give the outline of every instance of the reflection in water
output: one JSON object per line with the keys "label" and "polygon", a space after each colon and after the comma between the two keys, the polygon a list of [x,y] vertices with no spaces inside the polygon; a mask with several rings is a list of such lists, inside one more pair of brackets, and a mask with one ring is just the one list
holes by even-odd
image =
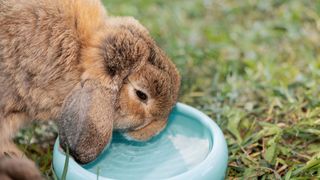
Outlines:
{"label": "reflection in water", "polygon": [[180,174],[190,169],[205,159],[211,148],[212,144],[212,138],[210,135],[208,130],[195,120],[193,120],[188,117],[177,114],[171,116],[167,128],[159,135],[147,142],[135,142],[125,140],[120,134],[116,133],[114,134],[112,142],[108,149],[94,162],[84,166],[85,168],[94,173],[96,173],[98,168],[101,176],[118,179],[143,179],[166,178]]}
{"label": "reflection in water", "polygon": [[[188,167],[192,167],[200,162],[198,161],[201,160],[205,159],[205,158],[208,153],[209,148],[209,144],[208,140],[204,139],[195,138],[183,136],[182,135],[179,135],[175,136],[170,136],[168,137],[181,157]],[[189,145],[191,144],[192,146]]]}

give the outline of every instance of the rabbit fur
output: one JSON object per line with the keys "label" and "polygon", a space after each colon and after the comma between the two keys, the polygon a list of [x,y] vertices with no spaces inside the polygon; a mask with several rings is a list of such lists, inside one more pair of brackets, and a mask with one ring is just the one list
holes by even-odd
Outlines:
{"label": "rabbit fur", "polygon": [[[13,173],[8,173],[8,169],[23,163],[23,153],[13,144],[12,139],[17,131],[27,123],[33,121],[55,120],[58,124],[60,144],[64,149],[68,148],[74,159],[80,163],[87,163],[95,159],[110,141],[113,131],[119,131],[129,138],[140,141],[146,140],[158,133],[165,127],[169,113],[177,100],[180,84],[180,76],[175,66],[149,35],[148,30],[132,17],[118,17],[108,16],[106,11],[100,0],[0,0],[0,176],[15,179],[19,176],[19,172]],[[29,171],[32,179],[39,178],[39,174]],[[28,163],[23,167],[33,169],[34,165]],[[8,159],[5,154],[12,157]],[[6,167],[3,163],[11,165]]]}

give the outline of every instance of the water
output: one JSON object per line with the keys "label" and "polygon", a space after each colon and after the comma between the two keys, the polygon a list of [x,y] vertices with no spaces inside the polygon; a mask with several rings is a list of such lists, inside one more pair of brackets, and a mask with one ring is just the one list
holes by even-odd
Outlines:
{"label": "water", "polygon": [[98,157],[98,159],[92,163],[84,166],[84,168],[96,174],[99,168],[100,176],[117,179],[158,179],[171,177],[187,171],[191,169],[205,159],[211,149],[212,143],[212,138],[208,130],[200,123],[190,117],[180,114],[172,113],[167,128],[159,135],[147,142],[138,142],[128,141],[119,134],[118,133],[114,133],[112,142],[108,149]]}

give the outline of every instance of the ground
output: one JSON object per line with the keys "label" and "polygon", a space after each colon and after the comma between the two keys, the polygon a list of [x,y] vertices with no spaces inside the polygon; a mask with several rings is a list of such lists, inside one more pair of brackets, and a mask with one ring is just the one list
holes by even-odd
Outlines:
{"label": "ground", "polygon": [[[251,0],[238,1],[234,0],[174,0],[168,1],[156,0],[152,1],[144,0],[131,1],[127,0],[105,0],[110,15],[133,16],[149,29],[151,34],[177,65],[182,75],[182,85],[180,101],[193,106],[203,111],[219,124],[223,130],[228,143],[229,153],[229,165],[226,179],[286,179],[320,179],[320,21],[320,2],[312,0],[271,0],[267,1]],[[27,154],[31,158],[37,162],[45,176],[52,177],[51,169],[52,147],[56,133],[56,127],[51,123],[46,125],[33,124],[19,133],[15,140]]]}

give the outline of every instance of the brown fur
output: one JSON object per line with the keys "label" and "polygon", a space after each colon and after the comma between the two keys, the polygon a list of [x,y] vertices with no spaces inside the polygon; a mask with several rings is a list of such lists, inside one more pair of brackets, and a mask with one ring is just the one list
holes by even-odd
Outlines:
{"label": "brown fur", "polygon": [[[24,124],[32,120],[43,120],[54,119],[58,120],[61,147],[69,148],[71,153],[78,162],[85,163],[92,161],[102,150],[109,141],[113,130],[117,130],[136,140],[146,140],[156,134],[164,128],[169,114],[177,99],[180,83],[180,78],[175,67],[149,35],[148,31],[135,19],[128,17],[109,17],[99,0],[0,0],[0,124],[0,156],[6,153],[16,157],[23,155],[14,145],[11,140],[17,130]],[[142,92],[148,97],[144,100],[138,97],[137,91]],[[8,175],[5,167],[0,166],[0,175]]]}

